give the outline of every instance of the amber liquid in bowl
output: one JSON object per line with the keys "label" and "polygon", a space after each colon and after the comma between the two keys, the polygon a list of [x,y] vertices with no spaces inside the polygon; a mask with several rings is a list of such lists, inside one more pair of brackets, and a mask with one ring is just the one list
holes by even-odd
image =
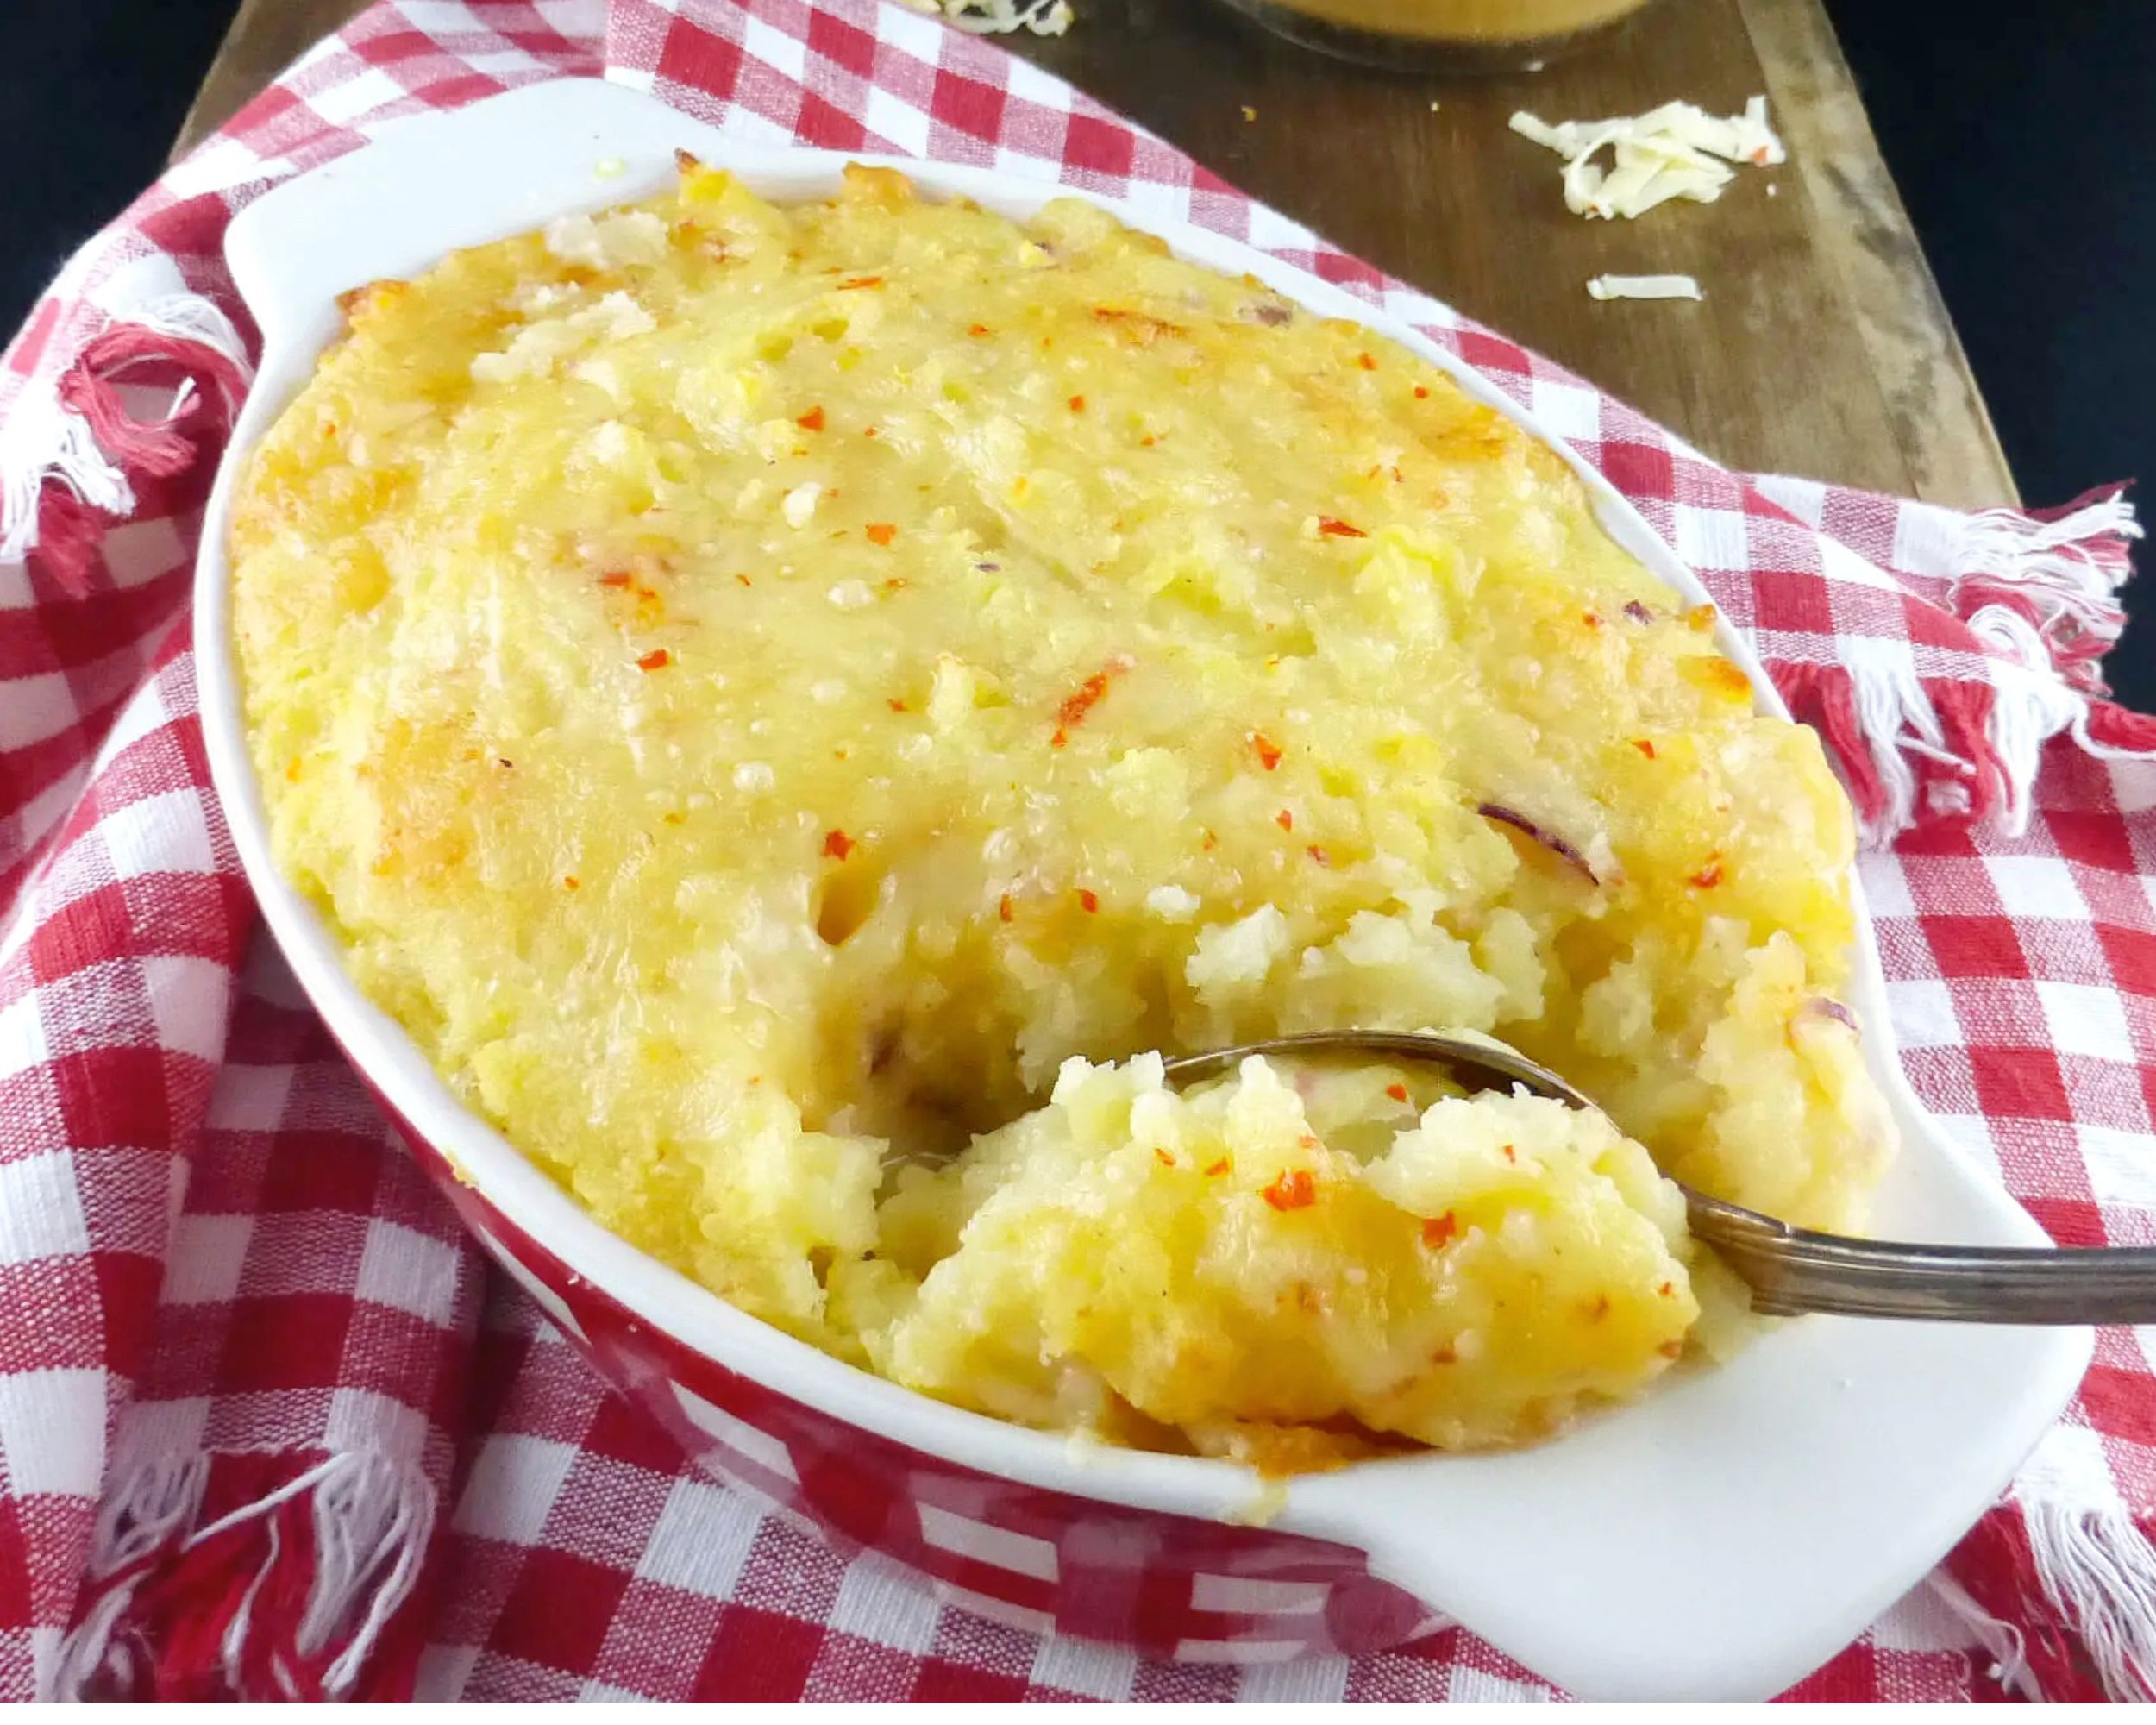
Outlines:
{"label": "amber liquid in bowl", "polygon": [[1280,35],[1330,54],[1405,70],[1496,71],[1530,67],[1575,47],[1642,9],[1650,0],[1226,0],[1229,4]]}

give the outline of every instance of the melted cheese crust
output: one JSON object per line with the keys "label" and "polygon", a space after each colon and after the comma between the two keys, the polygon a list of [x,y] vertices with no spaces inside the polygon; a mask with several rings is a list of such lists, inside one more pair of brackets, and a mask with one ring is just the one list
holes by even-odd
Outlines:
{"label": "melted cheese crust", "polygon": [[[1378,337],[1186,264],[1083,203],[1056,203],[1023,226],[858,168],[835,200],[780,208],[693,164],[668,195],[456,254],[419,279],[351,295],[350,328],[252,457],[232,527],[238,648],[277,856],[342,934],[353,972],[467,1098],[612,1229],[770,1322],[934,1393],[1017,1417],[1169,1446],[1337,1458],[1350,1428],[1457,1446],[1517,1441],[1654,1375],[1692,1321],[1681,1211],[1646,1164],[1801,1222],[1852,1222],[1888,1148],[1885,1125],[1833,994],[1850,938],[1851,816],[1810,731],[1762,717],[1705,625],[1605,535],[1567,468],[1436,369]],[[1132,1057],[1346,1024],[1489,1030],[1575,1076],[1635,1139],[1537,1118],[1531,1172],[1490,1180],[1482,1102],[1364,1141],[1269,1070],[1178,1102]],[[1081,1280],[1102,1218],[1188,1271]],[[1172,1120],[1236,1172],[1169,1179],[1144,1136]],[[1545,1340],[1491,1347],[1501,1308]],[[1300,1169],[1313,1200],[1282,1208],[1263,1195]],[[1162,1368],[1196,1336],[1205,1372]],[[1460,1182],[1503,1199],[1464,1215]]]}

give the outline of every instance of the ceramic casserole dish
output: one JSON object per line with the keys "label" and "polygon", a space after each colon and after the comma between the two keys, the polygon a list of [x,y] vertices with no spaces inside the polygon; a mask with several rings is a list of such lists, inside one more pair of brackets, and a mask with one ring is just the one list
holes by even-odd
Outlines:
{"label": "ceramic casserole dish", "polygon": [[[209,506],[198,569],[197,643],[208,756],[247,874],[301,987],[469,1228],[616,1388],[679,1437],[705,1471],[841,1545],[904,1565],[958,1606],[1022,1629],[1119,1641],[1152,1657],[1246,1663],[1387,1649],[1456,1619],[1557,1685],[1594,1699],[1766,1698],[1823,1663],[1927,1572],[1992,1501],[2078,1383],[2090,1353],[2089,1332],[1987,1329],[1814,1318],[1782,1324],[1717,1371],[1677,1374],[1652,1394],[1539,1447],[1501,1454],[1391,1457],[1269,1487],[1230,1463],[1081,1446],[946,1406],[845,1364],[748,1316],[611,1234],[450,1092],[400,1028],[361,995],[319,914],[278,875],[247,742],[233,643],[225,540],[241,461],[343,327],[336,296],[366,281],[417,273],[449,251],[644,196],[667,181],[683,147],[771,198],[828,195],[847,157],[749,145],[617,85],[573,79],[400,122],[370,146],[271,191],[233,223],[227,248],[240,291],[264,334],[261,367]],[[2003,1245],[2046,1244],[2033,1221],[1928,1125],[1899,1072],[1871,925],[1862,909],[1849,997],[1903,1143],[1874,1210],[1883,1234]],[[1621,496],[1529,414],[1426,338],[1299,269],[1140,203],[1095,200],[1197,264],[1255,277],[1319,315],[1355,320],[1437,364],[1573,465],[1614,541],[1695,604],[1707,593]],[[1015,172],[895,161],[928,197],[962,195],[1017,218],[1071,189]],[[1759,711],[1787,716],[1755,658],[1724,623],[1719,646],[1752,680]]]}

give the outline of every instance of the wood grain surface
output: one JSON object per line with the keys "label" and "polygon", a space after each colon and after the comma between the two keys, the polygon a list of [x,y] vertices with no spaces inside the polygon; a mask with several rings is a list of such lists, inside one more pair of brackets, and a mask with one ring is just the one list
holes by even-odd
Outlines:
{"label": "wood grain surface", "polygon": [[[1538,72],[1472,81],[1380,73],[1329,60],[1266,36],[1209,0],[1078,0],[1080,19],[1063,39],[1012,38],[1008,45],[1177,145],[1228,179],[1357,254],[1590,379],[1723,461],[1968,505],[2015,501],[2015,489],[1981,398],[1819,0],[1664,0],[1620,32]],[[1792,160],[1778,171],[1744,170],[1717,204],[1669,204],[1636,222],[1583,222],[1563,207],[1556,157],[1510,133],[1506,120],[1522,106],[1552,120],[1639,112],[1674,97],[1731,113],[1757,91],[1768,93]],[[179,149],[216,128],[310,43],[361,9],[362,0],[245,0],[182,131]],[[1703,284],[1704,302],[1595,303],[1583,284],[1603,273],[1690,273]]]}

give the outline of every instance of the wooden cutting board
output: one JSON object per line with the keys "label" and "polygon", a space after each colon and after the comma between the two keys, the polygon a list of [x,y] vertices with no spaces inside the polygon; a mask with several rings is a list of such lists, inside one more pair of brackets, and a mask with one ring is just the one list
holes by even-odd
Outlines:
{"label": "wooden cutting board", "polygon": [[[1062,39],[1010,38],[1008,45],[1186,150],[1225,178],[1367,259],[1590,379],[1724,461],[1971,506],[2015,501],[2013,482],[1959,344],[1819,0],[1665,0],[1616,35],[1536,73],[1468,82],[1369,72],[1275,41],[1210,0],[1074,0],[1079,20]],[[1792,160],[1777,171],[1745,170],[1714,205],[1667,204],[1636,222],[1585,222],[1563,207],[1557,157],[1509,132],[1507,116],[1523,106],[1551,121],[1636,113],[1677,97],[1727,113],[1764,92]],[[363,0],[245,0],[181,132],[181,149],[222,122],[311,42],[361,10]],[[1704,302],[1595,303],[1584,290],[1595,273],[1692,273],[1706,292]]]}

